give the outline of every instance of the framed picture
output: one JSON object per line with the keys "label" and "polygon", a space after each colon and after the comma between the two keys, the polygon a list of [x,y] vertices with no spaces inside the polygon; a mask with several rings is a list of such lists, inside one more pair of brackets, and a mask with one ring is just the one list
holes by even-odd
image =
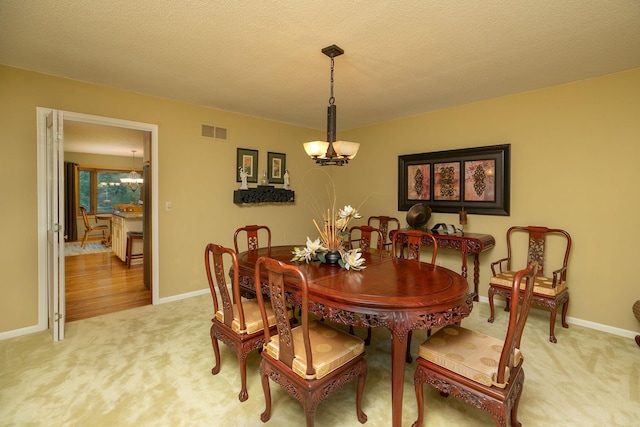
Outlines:
{"label": "framed picture", "polygon": [[248,175],[247,178],[247,182],[257,183],[258,179],[258,151],[249,149],[237,148],[237,155],[236,181],[241,183],[240,170],[242,167]]}
{"label": "framed picture", "polygon": [[286,169],[286,154],[272,152],[268,152],[268,182],[278,184],[284,184],[284,176]]}
{"label": "framed picture", "polygon": [[398,156],[398,210],[406,211],[416,203],[426,201],[433,212],[456,213],[462,209],[473,214],[500,215],[508,216],[510,212],[510,144],[499,145]]}

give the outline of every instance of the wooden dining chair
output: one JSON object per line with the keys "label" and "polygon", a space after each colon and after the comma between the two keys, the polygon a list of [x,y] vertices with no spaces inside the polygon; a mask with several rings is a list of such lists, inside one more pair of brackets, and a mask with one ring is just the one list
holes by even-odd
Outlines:
{"label": "wooden dining chair", "polygon": [[400,223],[398,219],[394,217],[386,216],[372,216],[368,218],[367,225],[374,226],[377,222],[377,228],[382,232],[384,243],[384,248],[390,251],[392,243],[390,236],[391,231],[400,229]]}
{"label": "wooden dining chair", "polygon": [[107,240],[107,234],[109,230],[109,225],[105,224],[99,225],[91,225],[88,219],[87,212],[86,208],[83,206],[79,206],[85,228],[85,230],[81,246],[84,249],[90,235],[97,235],[98,233],[102,235],[102,242],[106,244]]}
{"label": "wooden dining chair", "polygon": [[267,244],[266,248],[271,249],[271,232],[268,226],[260,225],[247,225],[237,229],[234,234],[234,246],[236,253],[240,253],[238,242],[238,238],[241,233],[246,233],[246,238],[247,246],[246,250],[250,251],[260,249],[259,240],[259,235],[263,235],[266,234]]}
{"label": "wooden dining chair", "polygon": [[523,356],[520,347],[522,335],[532,302],[534,284],[539,272],[537,263],[533,262],[530,266],[517,272],[512,280],[511,295],[513,301],[517,301],[521,294],[520,310],[517,303],[511,311],[505,339],[503,340],[455,325],[443,327],[420,345],[414,381],[418,412],[418,418],[411,427],[422,427],[424,412],[423,385],[426,381],[446,397],[452,395],[478,408],[489,412],[494,419],[496,426],[506,426],[509,418],[513,427],[522,425],[517,419],[517,412],[524,383]]}
{"label": "wooden dining chair", "polygon": [[[432,255],[430,264],[436,265],[436,261],[438,249],[437,239],[430,233],[426,231],[413,229],[401,230],[393,233],[392,248],[392,256],[396,258],[404,258],[420,262],[422,250],[422,246],[425,245],[425,240],[432,249]],[[413,359],[410,352],[412,337],[412,331],[409,331],[407,340],[406,363],[412,363]],[[430,336],[432,330],[428,329],[427,336]]]}
{"label": "wooden dining chair", "polygon": [[[252,350],[261,350],[264,343],[264,323],[268,324],[271,331],[276,333],[275,318],[269,302],[264,303],[267,316],[264,322],[256,299],[243,301],[240,293],[237,255],[232,249],[211,243],[205,247],[205,268],[214,307],[214,316],[211,321],[210,335],[215,357],[215,365],[211,371],[214,376],[220,372],[221,364],[218,340],[226,344],[236,352],[240,368],[241,382],[241,390],[238,396],[241,403],[248,398],[246,383],[246,357]],[[225,276],[224,259],[230,259],[233,273],[230,293]]]}
{"label": "wooden dining chair", "polygon": [[[264,346],[260,368],[262,383],[266,404],[265,410],[261,415],[261,420],[266,423],[271,417],[271,396],[269,383],[270,379],[277,383],[294,398],[301,402],[305,413],[307,427],[313,427],[316,409],[320,402],[347,383],[357,378],[356,407],[357,419],[362,423],[366,422],[367,416],[362,410],[362,400],[367,372],[367,366],[364,356],[364,343],[361,339],[334,328],[322,322],[309,319],[308,306],[309,302],[307,278],[299,268],[271,258],[261,257],[256,261],[254,283],[268,283],[270,299],[275,312],[277,328],[277,334],[273,334],[269,328],[264,330]],[[285,276],[298,287],[301,293],[301,305],[302,309],[301,324],[293,328],[287,318],[288,302],[285,281]],[[262,293],[256,293],[264,322],[267,318],[268,310]]]}
{"label": "wooden dining chair", "polygon": [[366,225],[357,225],[350,228],[348,232],[348,236],[349,248],[353,249],[356,248],[360,248],[362,252],[371,253],[372,242],[376,244],[373,247],[381,254],[384,249],[384,237],[381,231],[377,228]]}
{"label": "wooden dining chair", "polygon": [[[377,255],[381,257],[384,251],[384,237],[381,231],[374,227],[366,225],[362,225],[350,227],[348,237],[349,249],[360,248],[363,253],[372,253],[371,248],[374,241]],[[371,341],[372,330],[369,326],[367,329],[367,336],[365,339],[365,345],[369,345]],[[349,329],[350,334],[354,334],[354,327],[350,324]]]}
{"label": "wooden dining chair", "polygon": [[[533,292],[533,304],[545,308],[550,311],[549,341],[553,343],[558,342],[554,332],[557,309],[562,305],[562,327],[569,328],[566,319],[569,301],[569,291],[566,278],[568,262],[571,246],[571,237],[567,231],[560,229],[555,229],[539,226],[512,226],[507,231],[507,257],[491,263],[491,267],[493,275],[490,280],[488,294],[490,309],[490,316],[487,322],[494,322],[494,295],[499,295],[505,298],[506,302],[505,311],[509,311],[511,293],[509,288],[515,273],[514,268],[519,260],[521,266],[529,264],[534,261],[538,263],[540,274],[534,285]],[[545,274],[545,266],[554,265],[555,270],[550,274]],[[521,248],[517,257],[517,247]]]}

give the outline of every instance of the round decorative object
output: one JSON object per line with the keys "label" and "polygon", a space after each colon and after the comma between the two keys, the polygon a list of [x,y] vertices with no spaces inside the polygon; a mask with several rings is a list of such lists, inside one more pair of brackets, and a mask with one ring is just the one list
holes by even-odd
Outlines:
{"label": "round decorative object", "polygon": [[412,206],[408,211],[406,216],[406,220],[408,224],[411,229],[423,229],[426,225],[431,215],[431,210],[429,206],[424,203],[417,203]]}
{"label": "round decorative object", "polygon": [[339,251],[328,251],[325,255],[325,259],[324,263],[327,264],[333,264],[337,265],[340,259],[341,259],[341,255]]}

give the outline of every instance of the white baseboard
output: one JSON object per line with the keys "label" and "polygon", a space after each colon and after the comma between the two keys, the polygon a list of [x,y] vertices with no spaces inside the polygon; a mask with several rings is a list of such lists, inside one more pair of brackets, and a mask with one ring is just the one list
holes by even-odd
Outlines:
{"label": "white baseboard", "polygon": [[[602,324],[568,316],[567,319],[567,323],[585,327],[623,337],[632,339],[639,333],[634,331],[613,327],[608,325]],[[549,316],[549,311],[532,307],[530,313],[539,316]],[[501,299],[499,300],[495,300],[494,305],[497,307],[505,307],[505,301]],[[480,296],[478,301],[489,304],[488,298]],[[557,320],[561,317],[559,313],[556,318]]]}
{"label": "white baseboard", "polygon": [[0,340],[2,340],[16,337],[30,334],[42,331],[43,329],[37,325],[28,327],[9,331],[4,332],[0,332]]}
{"label": "white baseboard", "polygon": [[209,294],[210,292],[209,288],[204,289],[183,294],[176,295],[171,297],[161,298],[158,299],[157,304],[162,304],[177,301],[188,298],[199,296],[205,294]]}

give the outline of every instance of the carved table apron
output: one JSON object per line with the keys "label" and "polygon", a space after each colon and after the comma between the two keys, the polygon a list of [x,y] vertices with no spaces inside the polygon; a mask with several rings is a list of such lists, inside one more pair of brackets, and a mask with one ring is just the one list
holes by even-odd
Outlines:
{"label": "carved table apron", "polygon": [[[471,312],[473,304],[466,279],[459,274],[443,267],[407,260],[393,258],[389,255],[363,254],[366,259],[366,269],[359,271],[350,271],[334,266],[314,262],[309,264],[295,263],[306,275],[309,285],[309,310],[316,315],[341,324],[365,327],[383,326],[391,330],[392,346],[392,412],[393,426],[402,426],[402,408],[406,350],[408,331],[416,329],[430,329],[459,322]],[[270,251],[265,248],[238,254],[240,285],[245,291],[255,291],[254,276],[254,264],[260,256],[266,256],[290,263],[293,246],[272,247]],[[299,305],[300,297],[294,283],[288,283],[293,302]],[[262,283],[263,293],[268,285]]]}

